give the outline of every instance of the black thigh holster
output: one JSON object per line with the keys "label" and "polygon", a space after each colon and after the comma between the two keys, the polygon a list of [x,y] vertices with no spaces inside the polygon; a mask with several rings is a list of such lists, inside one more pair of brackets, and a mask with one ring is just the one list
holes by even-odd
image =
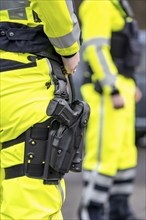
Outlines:
{"label": "black thigh holster", "polygon": [[64,175],[70,171],[81,172],[82,166],[82,150],[84,139],[84,134],[87,124],[89,116],[89,108],[88,104],[82,101],[76,100],[70,105],[65,99],[59,98],[54,98],[49,104],[47,110],[48,115],[52,116],[49,123],[46,127],[39,127],[38,124],[31,128],[26,132],[25,149],[24,163],[25,175],[29,177],[36,178],[40,178],[44,180],[44,183],[54,184],[58,182]]}
{"label": "black thigh holster", "polygon": [[[59,173],[54,170],[49,166],[48,168],[48,172],[49,180],[45,178],[44,174],[44,170],[49,159],[50,155],[49,148],[48,150],[49,134],[50,130],[49,125],[51,122],[51,120],[48,120],[46,124],[37,124],[32,127],[25,132],[25,144],[24,163],[24,175],[25,175],[32,178],[44,179],[44,183],[55,184],[57,184],[59,179],[60,179],[64,176],[60,173]],[[49,156],[47,159],[46,155],[46,151]],[[45,182],[45,180],[48,180],[48,181]]]}

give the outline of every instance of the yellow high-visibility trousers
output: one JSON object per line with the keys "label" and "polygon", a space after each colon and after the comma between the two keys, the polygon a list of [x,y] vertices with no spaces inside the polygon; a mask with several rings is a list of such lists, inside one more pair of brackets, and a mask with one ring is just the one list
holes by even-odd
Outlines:
{"label": "yellow high-visibility trousers", "polygon": [[[8,60],[8,65],[6,70],[1,72],[1,109],[0,113],[1,123],[1,135],[0,139],[1,143],[17,138],[21,134],[33,125],[37,123],[42,122],[48,119],[46,112],[46,110],[50,100],[54,97],[54,86],[51,80],[50,74],[51,72],[51,66],[48,60],[44,58],[35,60],[35,56],[32,54],[13,53],[1,51],[1,59]],[[62,220],[61,208],[65,198],[65,184],[63,178],[58,185],[43,184],[43,180],[31,178],[25,176],[8,179],[4,179],[5,174],[1,178],[1,193],[2,197],[1,208],[1,219],[4,220],[8,219],[23,220],[39,220],[44,219],[48,220],[51,219]],[[3,175],[5,170],[3,169],[24,163],[24,142],[18,144],[5,148],[1,150],[1,169]],[[50,85],[48,89],[48,85]]]}
{"label": "yellow high-visibility trousers", "polygon": [[88,124],[86,138],[85,155],[83,167],[87,170],[95,170],[97,166],[97,171],[105,175],[111,176],[115,175],[118,169],[128,169],[136,166],[137,162],[137,151],[135,145],[135,105],[134,100],[135,88],[135,84],[132,79],[126,78],[121,75],[119,78],[117,85],[119,88],[121,95],[123,95],[125,102],[124,108],[117,110],[113,108],[111,100],[111,96],[107,94],[101,95],[95,91],[93,84],[84,84],[81,89],[82,94],[85,101],[89,103],[91,110],[90,116]]}

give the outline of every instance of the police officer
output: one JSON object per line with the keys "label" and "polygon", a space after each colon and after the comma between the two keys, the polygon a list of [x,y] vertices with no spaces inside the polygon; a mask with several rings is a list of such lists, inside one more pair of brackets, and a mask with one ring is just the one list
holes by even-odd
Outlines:
{"label": "police officer", "polygon": [[[29,174],[35,177],[28,178],[24,173],[24,132],[36,124],[41,125],[34,135],[40,135],[43,143],[46,133],[45,134],[46,126],[42,132],[42,127],[49,117],[46,112],[47,107],[51,99],[54,97],[55,85],[52,79],[53,67],[49,59],[44,54],[44,52],[50,55],[48,49],[51,44],[56,52],[62,59],[66,73],[74,73],[79,61],[79,52],[80,46],[79,39],[80,31],[77,19],[73,8],[72,1],[59,1],[15,0],[0,0],[0,44],[1,90],[1,141],[2,145],[1,156],[1,168],[4,173],[4,177],[1,190],[2,194],[1,219],[55,219],[62,220],[61,208],[65,198],[65,187],[63,177],[56,183],[48,184],[40,178],[42,170],[41,166],[36,163],[34,167],[30,165],[31,168]],[[32,151],[34,151],[36,145],[35,141],[31,141]],[[28,164],[34,156],[33,153],[28,155]]]}
{"label": "police officer", "polygon": [[[84,71],[84,82],[81,88],[81,92],[84,100],[90,104],[91,112],[87,129],[85,148],[85,156],[83,166],[83,188],[81,201],[79,209],[79,218],[82,220],[131,220],[136,219],[129,206],[129,199],[133,191],[137,161],[137,151],[135,145],[134,129],[135,107],[135,96],[138,102],[141,95],[139,89],[135,87],[134,70],[139,62],[138,58],[140,54],[140,46],[138,40],[138,30],[130,8],[127,2],[115,0],[87,1],[86,0],[81,3],[79,10],[83,40],[82,55],[84,62],[82,63],[83,67],[79,65],[79,69]],[[108,219],[106,206],[109,199],[109,217]]]}

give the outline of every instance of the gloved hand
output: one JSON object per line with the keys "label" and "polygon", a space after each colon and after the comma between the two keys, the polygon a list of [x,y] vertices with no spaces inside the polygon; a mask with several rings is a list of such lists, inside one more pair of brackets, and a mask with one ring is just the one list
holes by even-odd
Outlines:
{"label": "gloved hand", "polygon": [[124,98],[119,94],[115,94],[111,96],[112,101],[114,109],[115,108],[116,109],[120,109],[124,107]]}
{"label": "gloved hand", "polygon": [[77,67],[80,60],[80,56],[78,51],[74,56],[68,58],[66,57],[62,57],[62,60],[67,74],[73,74],[76,70]]}

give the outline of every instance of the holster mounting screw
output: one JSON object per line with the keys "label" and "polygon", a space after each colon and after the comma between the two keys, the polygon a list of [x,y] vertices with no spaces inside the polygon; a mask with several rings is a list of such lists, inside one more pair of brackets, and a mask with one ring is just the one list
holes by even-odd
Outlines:
{"label": "holster mounting screw", "polygon": [[27,156],[29,159],[33,159],[34,157],[34,153],[30,152],[27,154]]}
{"label": "holster mounting screw", "polygon": [[36,141],[35,141],[32,139],[30,139],[29,143],[32,145],[36,145]]}

